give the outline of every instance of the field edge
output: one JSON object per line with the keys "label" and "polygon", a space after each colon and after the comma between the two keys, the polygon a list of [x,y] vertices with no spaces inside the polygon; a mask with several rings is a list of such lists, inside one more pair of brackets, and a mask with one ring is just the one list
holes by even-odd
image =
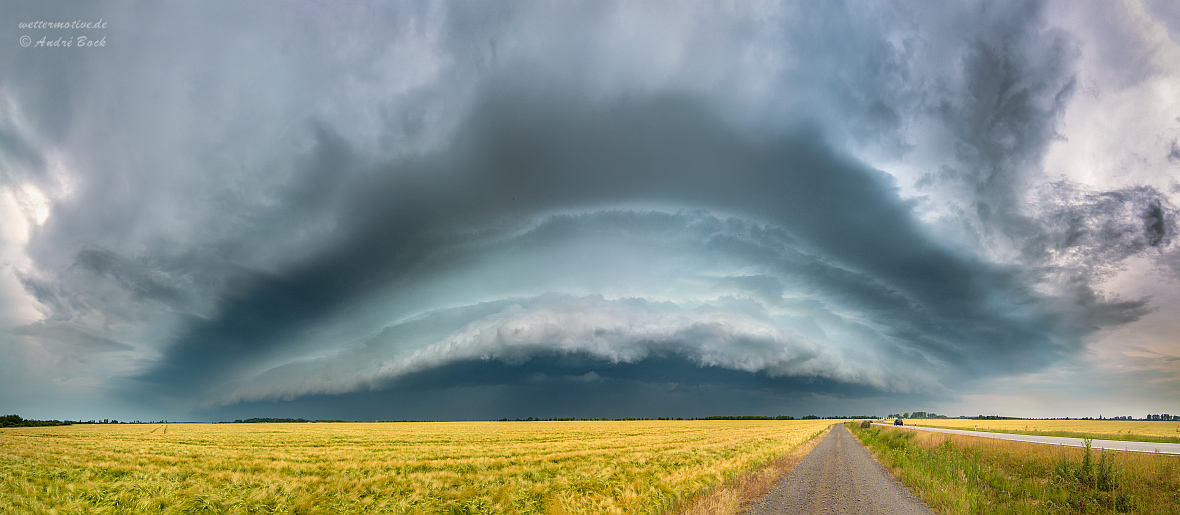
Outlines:
{"label": "field edge", "polygon": [[878,463],[915,495],[941,514],[996,513],[1120,513],[1171,514],[1180,513],[1180,460],[1174,456],[1112,450],[1100,450],[1004,440],[955,434],[921,432],[912,427],[874,426],[870,429],[849,427]]}
{"label": "field edge", "polygon": [[835,426],[838,422],[814,433],[782,456],[767,461],[735,476],[681,503],[671,506],[668,513],[675,515],[743,515],[766,495],[775,484],[789,473]]}

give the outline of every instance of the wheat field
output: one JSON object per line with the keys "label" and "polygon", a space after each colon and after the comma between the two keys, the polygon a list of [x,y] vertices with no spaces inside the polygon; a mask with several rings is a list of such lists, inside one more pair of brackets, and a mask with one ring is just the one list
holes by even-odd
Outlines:
{"label": "wheat field", "polygon": [[1105,435],[1113,437],[1126,437],[1130,435],[1164,438],[1180,438],[1180,421],[1127,421],[1105,420],[982,420],[960,419],[913,419],[904,421],[908,425],[926,426],[933,427],[987,431],[1042,433],[1067,433],[1093,435]]}
{"label": "wheat field", "polygon": [[417,513],[589,514],[670,513],[710,488],[784,454],[837,421],[807,420],[799,421],[692,421],[514,422],[86,425],[0,429],[0,512],[5,513],[290,513]]}

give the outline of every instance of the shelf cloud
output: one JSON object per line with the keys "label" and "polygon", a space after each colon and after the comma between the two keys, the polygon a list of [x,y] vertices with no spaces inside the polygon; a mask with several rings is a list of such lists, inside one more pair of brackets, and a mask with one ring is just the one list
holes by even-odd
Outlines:
{"label": "shelf cloud", "polygon": [[[1140,82],[1180,72],[1167,6],[1120,6],[1118,17],[1150,21],[1151,32],[1094,32],[1087,17],[1052,2],[960,3],[901,6],[768,2],[745,5],[601,2],[567,4],[428,2],[386,5],[294,3],[167,5],[141,11],[96,2],[75,13],[62,6],[20,5],[20,20],[103,17],[108,47],[66,52],[12,45],[0,51],[9,74],[0,79],[0,335],[5,335],[2,403],[59,410],[106,409],[216,419],[238,415],[375,419],[525,416],[640,416],[663,405],[661,416],[700,416],[740,409],[763,414],[960,405],[965,394],[996,382],[1094,366],[1085,357],[1108,348],[1104,335],[1149,326],[1178,299],[1158,295],[1133,277],[1178,281],[1174,124],[1144,125],[1157,150],[1130,171],[1105,168],[1120,157],[1093,154],[1085,166],[1065,168],[1073,118],[1101,108],[1098,99],[1117,95],[1125,105],[1150,92],[1104,71],[1093,41],[1116,41],[1144,57]],[[1160,399],[1126,384],[1126,395]]]}

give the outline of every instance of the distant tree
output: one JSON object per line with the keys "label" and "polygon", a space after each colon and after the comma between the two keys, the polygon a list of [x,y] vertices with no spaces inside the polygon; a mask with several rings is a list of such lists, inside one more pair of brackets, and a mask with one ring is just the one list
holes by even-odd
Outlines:
{"label": "distant tree", "polygon": [[743,415],[741,416],[709,416],[704,418],[704,420],[771,420],[775,418],[768,416],[750,415]]}
{"label": "distant tree", "polygon": [[23,418],[15,414],[7,415],[0,416],[0,427],[15,427],[21,424],[24,420]]}
{"label": "distant tree", "polygon": [[56,420],[31,420],[25,419],[15,414],[6,415],[0,416],[0,427],[34,427],[53,426],[70,425],[70,423]]}
{"label": "distant tree", "polygon": [[235,420],[235,423],[305,423],[311,421],[301,418],[248,418],[250,419],[239,420]]}

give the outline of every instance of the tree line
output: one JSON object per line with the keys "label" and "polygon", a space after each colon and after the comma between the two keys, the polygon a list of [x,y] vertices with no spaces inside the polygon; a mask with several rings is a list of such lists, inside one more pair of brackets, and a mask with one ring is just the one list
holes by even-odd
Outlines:
{"label": "tree line", "polygon": [[71,423],[67,421],[49,420],[29,420],[14,414],[0,416],[0,428],[13,427],[31,427],[54,426],[70,425]]}
{"label": "tree line", "polygon": [[309,423],[314,422],[318,423],[331,422],[347,422],[343,420],[329,420],[323,419],[311,420],[300,418],[250,418],[246,419],[238,419],[233,421],[233,423]]}

